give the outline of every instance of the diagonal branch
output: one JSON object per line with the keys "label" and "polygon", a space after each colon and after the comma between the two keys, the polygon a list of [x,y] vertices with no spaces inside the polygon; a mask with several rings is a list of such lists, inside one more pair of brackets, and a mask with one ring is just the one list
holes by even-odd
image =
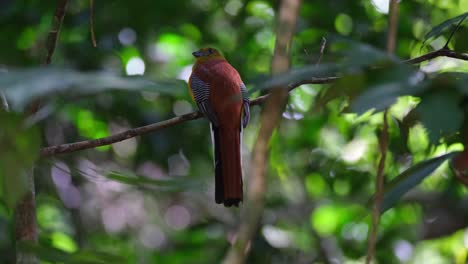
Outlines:
{"label": "diagonal branch", "polygon": [[49,65],[51,62],[53,54],[54,54],[61,27],[65,13],[68,1],[69,0],[58,0],[56,9],[54,15],[51,29],[49,32],[46,45],[47,51],[45,62],[44,65]]}
{"label": "diagonal branch", "polygon": [[419,63],[433,59],[437,57],[447,57],[468,61],[468,54],[464,53],[458,53],[454,51],[447,48],[444,48],[437,50],[423,55],[412,59],[406,60],[403,62],[410,64],[415,64]]}
{"label": "diagonal branch", "polygon": [[[237,234],[237,239],[228,252],[223,262],[226,264],[234,264],[245,263],[246,256],[248,252],[248,246],[258,228],[263,212],[266,188],[266,179],[267,163],[270,139],[275,129],[281,121],[281,115],[287,102],[290,87],[283,85],[273,90],[269,95],[264,108],[260,117],[260,126],[256,141],[253,149],[252,156],[246,176],[250,179],[247,191],[247,201],[242,211],[242,215]],[[291,46],[296,26],[301,0],[282,0],[280,3],[278,21],[276,31],[276,40],[274,54],[272,60],[271,70],[273,75],[275,75],[287,72],[290,68]]]}

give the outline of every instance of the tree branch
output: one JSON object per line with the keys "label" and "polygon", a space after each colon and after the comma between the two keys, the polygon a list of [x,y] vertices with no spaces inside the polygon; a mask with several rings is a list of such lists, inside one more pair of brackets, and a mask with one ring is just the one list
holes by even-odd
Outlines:
{"label": "tree branch", "polygon": [[45,61],[45,65],[49,65],[51,62],[53,54],[54,54],[61,27],[65,13],[66,8],[67,6],[68,0],[58,0],[56,9],[54,15],[51,29],[49,32],[46,45],[47,51],[47,53]]}
{"label": "tree branch", "polygon": [[[22,242],[37,243],[38,237],[36,213],[35,187],[34,182],[34,167],[28,169],[28,172],[26,176],[27,190],[22,198],[18,202],[16,206],[14,215],[15,219],[16,258],[16,263],[21,264],[30,264],[39,263],[39,260],[34,253],[28,252],[23,250],[19,247]],[[68,1],[66,0],[57,0],[57,4],[54,15],[51,28],[49,32],[46,44],[47,51],[44,63],[46,65],[50,65],[56,46],[58,37],[65,13]],[[39,109],[40,101],[36,100],[31,103],[27,112],[29,114],[33,114]],[[11,175],[9,176],[13,177],[16,175]]]}
{"label": "tree branch", "polygon": [[[42,157],[46,157],[58,154],[63,154],[97,147],[99,146],[108,145],[134,137],[139,136],[160,130],[161,129],[174,126],[184,122],[197,119],[202,117],[201,113],[195,112],[190,113],[163,121],[125,131],[117,134],[101,138],[53,146],[46,147],[42,148],[40,153]],[[460,53],[447,49],[441,49],[403,62],[410,64],[416,64],[442,56],[455,58],[468,61],[468,54]],[[288,85],[289,91],[290,91],[304,84],[320,84],[331,83],[339,79],[339,77],[324,77],[322,78],[312,78],[295,82]],[[252,100],[250,104],[251,106],[264,104],[269,95],[264,95]]]}
{"label": "tree branch", "polygon": [[[106,137],[95,139],[47,147],[41,149],[40,154],[42,157],[46,157],[54,155],[74,152],[87,149],[94,148],[99,146],[108,145],[138,136],[144,135],[153,132],[180,124],[187,121],[198,119],[204,116],[198,112],[193,112],[148,125],[131,129]],[[321,84],[334,82],[339,77],[326,77],[324,78],[311,78],[311,79],[293,83],[288,86],[290,91],[304,84]],[[270,95],[263,95],[249,102],[251,106],[263,104]]]}
{"label": "tree branch", "polygon": [[[247,192],[247,201],[243,208],[241,222],[238,229],[236,241],[227,254],[224,263],[229,264],[233,264],[244,263],[248,250],[248,246],[258,227],[263,212],[266,187],[266,179],[267,161],[270,138],[281,119],[281,114],[284,110],[287,100],[290,87],[286,86],[276,87],[270,94],[260,118],[260,127],[253,151],[251,161],[249,165],[247,178],[250,179]],[[287,72],[290,66],[290,49],[296,26],[298,13],[301,2],[300,0],[283,0],[280,2],[278,22],[276,30],[276,38],[275,49],[272,61],[272,74],[275,75]]]}
{"label": "tree branch", "polygon": [[412,59],[406,60],[403,62],[410,64],[415,64],[419,63],[433,59],[437,57],[448,57],[463,60],[468,61],[468,54],[464,53],[458,53],[454,51],[447,48],[444,48],[437,50]]}

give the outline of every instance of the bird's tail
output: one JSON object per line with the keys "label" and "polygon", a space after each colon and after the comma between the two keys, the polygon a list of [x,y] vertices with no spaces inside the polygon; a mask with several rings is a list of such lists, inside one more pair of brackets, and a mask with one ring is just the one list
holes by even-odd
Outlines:
{"label": "bird's tail", "polygon": [[212,126],[214,149],[215,171],[215,199],[216,203],[222,203],[226,206],[229,207],[233,205],[237,206],[243,199],[243,187],[242,176],[240,142],[240,131],[233,129],[225,129]]}

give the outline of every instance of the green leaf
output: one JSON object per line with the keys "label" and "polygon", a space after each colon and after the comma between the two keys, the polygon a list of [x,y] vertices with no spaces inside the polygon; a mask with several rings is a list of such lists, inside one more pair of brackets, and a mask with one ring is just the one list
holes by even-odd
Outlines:
{"label": "green leaf", "polygon": [[37,98],[42,98],[59,95],[64,96],[72,96],[94,94],[110,90],[143,91],[151,91],[172,94],[176,94],[182,92],[186,92],[184,81],[161,81],[159,82],[151,81],[142,77],[122,77],[114,74],[101,72],[80,72],[68,69],[48,68],[33,68],[35,69],[12,70],[0,73],[0,87],[4,92],[9,102],[12,106],[13,110],[20,111],[30,102]]}
{"label": "green leaf", "polygon": [[408,95],[418,95],[428,87],[428,83],[424,78],[424,74],[411,68],[410,66],[402,64],[397,64],[392,67],[368,71],[365,75],[361,77],[361,81],[352,83],[340,82],[340,86],[344,88],[348,86],[359,86],[352,89],[357,90],[365,90],[362,94],[358,95],[351,103],[351,110],[359,114],[362,114],[371,109],[375,109],[377,112],[383,110],[394,104],[399,96]]}
{"label": "green leaf", "polygon": [[[444,91],[440,90],[439,91],[433,92],[423,96],[421,101],[415,109],[417,115],[424,126],[427,129],[430,142],[434,144],[438,143],[440,137],[443,136],[453,135],[461,128],[464,117],[464,113],[457,103],[461,101],[461,95],[455,91],[451,90]],[[445,89],[450,87],[444,87]]]}
{"label": "green leaf", "polygon": [[429,39],[434,37],[435,38],[441,35],[452,25],[459,22],[464,20],[468,15],[468,12],[465,13],[458,16],[447,20],[439,24],[431,29],[431,31],[426,34],[424,38],[424,42],[425,42]]}
{"label": "green leaf", "polygon": [[399,175],[385,186],[383,199],[381,207],[381,211],[382,213],[389,209],[407,192],[413,188],[417,185],[428,176],[432,174],[443,162],[455,156],[459,152],[452,152],[441,156],[426,160],[415,165],[405,171]]}
{"label": "green leaf", "polygon": [[39,130],[35,127],[26,127],[24,117],[15,113],[0,112],[0,122],[1,126],[0,133],[0,175],[1,199],[6,204],[9,209],[13,209],[17,202],[27,190],[27,181],[28,173],[31,173],[33,163],[38,158],[40,143]]}
{"label": "green leaf", "polygon": [[117,181],[126,184],[141,187],[150,186],[164,192],[177,192],[189,190],[201,190],[202,187],[198,181],[195,181],[186,177],[179,177],[176,179],[161,180],[157,179],[152,179],[145,176],[129,175],[125,175],[118,172],[113,171],[109,173],[105,176],[109,179]]}

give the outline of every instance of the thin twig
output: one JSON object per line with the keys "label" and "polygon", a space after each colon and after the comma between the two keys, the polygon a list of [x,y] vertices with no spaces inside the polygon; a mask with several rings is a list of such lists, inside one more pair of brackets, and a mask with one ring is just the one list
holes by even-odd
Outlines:
{"label": "thin twig", "polygon": [[[370,264],[374,261],[380,217],[381,205],[384,194],[384,175],[389,136],[388,131],[388,118],[387,120],[388,109],[385,109],[383,116],[383,126],[382,133],[379,139],[379,149],[381,156],[379,161],[375,186],[376,191],[373,202],[372,213],[372,223],[368,238],[367,255],[366,264]],[[399,0],[390,0],[389,7],[390,12],[389,17],[389,29],[387,37],[387,54],[394,54],[396,44],[397,32],[398,18]]]}
{"label": "thin twig", "polygon": [[388,123],[387,116],[388,110],[386,109],[383,115],[383,128],[381,136],[379,139],[379,144],[381,155],[378,166],[377,176],[376,183],[376,192],[374,198],[372,210],[372,221],[371,232],[369,233],[368,246],[368,250],[366,262],[368,264],[372,262],[374,258],[377,238],[379,219],[380,221],[380,215],[381,205],[383,197],[384,191],[384,173],[386,156],[387,152],[388,142]]}
{"label": "thin twig", "polygon": [[94,30],[94,0],[90,0],[89,6],[90,10],[89,18],[90,30],[92,43],[94,48],[96,48],[97,47]]}
{"label": "thin twig", "polygon": [[49,32],[46,45],[47,51],[45,62],[46,65],[50,64],[51,62],[52,57],[55,51],[57,42],[62,24],[66,9],[68,1],[66,0],[58,0],[56,9],[54,15],[51,29]]}
{"label": "thin twig", "polygon": [[316,65],[319,65],[323,56],[323,55],[326,45],[327,42],[325,37],[322,37],[322,38],[320,46],[320,50],[319,57],[316,63]]}

